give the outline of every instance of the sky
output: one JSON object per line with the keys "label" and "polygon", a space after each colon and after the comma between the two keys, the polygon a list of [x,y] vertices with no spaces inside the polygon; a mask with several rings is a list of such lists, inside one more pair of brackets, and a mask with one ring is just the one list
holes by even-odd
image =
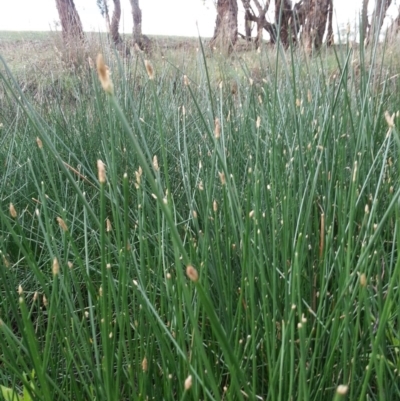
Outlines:
{"label": "sky", "polygon": [[[144,34],[153,35],[193,36],[212,37],[216,13],[213,0],[139,0],[142,11],[142,29]],[[44,31],[60,29],[58,23],[58,15],[54,0],[0,0],[0,31],[10,30],[17,31]],[[96,0],[74,0],[77,9],[81,18],[85,31],[105,31],[105,23],[96,4]],[[362,0],[334,0],[334,31],[344,27],[349,23],[353,26],[358,19],[358,13],[361,6]],[[120,28],[120,32],[132,32],[132,16],[129,0],[121,0],[122,15]],[[244,33],[243,25],[244,13],[239,0],[239,32]],[[389,10],[390,14],[395,15],[398,6],[393,4]],[[370,1],[370,14],[372,12],[374,1]],[[390,22],[387,17],[386,25]],[[112,0],[108,3],[112,6]]]}

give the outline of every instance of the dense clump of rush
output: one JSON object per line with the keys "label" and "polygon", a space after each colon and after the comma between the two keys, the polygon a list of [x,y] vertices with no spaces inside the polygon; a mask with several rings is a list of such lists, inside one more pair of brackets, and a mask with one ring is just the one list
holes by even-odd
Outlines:
{"label": "dense clump of rush", "polygon": [[392,73],[397,61],[374,48],[367,50],[341,45],[311,58],[300,49],[272,49],[234,54],[229,60],[194,49],[141,59],[139,51],[125,60],[104,48],[95,66],[77,71],[66,93],[55,82],[41,103],[19,86],[3,61],[0,78],[5,95],[1,97],[0,255],[0,391],[3,397],[29,397],[39,400],[100,400],[159,399],[256,400],[397,399],[399,395],[399,244],[399,79]]}

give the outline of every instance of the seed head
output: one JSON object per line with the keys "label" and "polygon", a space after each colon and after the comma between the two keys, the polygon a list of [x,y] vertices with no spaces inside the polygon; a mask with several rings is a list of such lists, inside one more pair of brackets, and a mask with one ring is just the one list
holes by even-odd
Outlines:
{"label": "seed head", "polygon": [[337,388],[336,393],[340,395],[344,395],[347,394],[348,390],[348,386],[346,385],[339,385]]}
{"label": "seed head", "polygon": [[106,177],[105,166],[103,162],[99,159],[98,161],[97,159],[98,177],[100,183],[105,183],[106,181]]}
{"label": "seed head", "polygon": [[6,268],[9,268],[10,267],[10,263],[8,259],[7,259],[5,255],[2,255],[3,261],[4,264]]}
{"label": "seed head", "polygon": [[216,200],[214,200],[213,203],[213,211],[216,212],[217,212],[218,208],[218,205]]}
{"label": "seed head", "polygon": [[53,260],[52,270],[53,274],[53,276],[57,276],[59,273],[60,268],[59,266],[58,259],[55,257]]}
{"label": "seed head", "polygon": [[215,120],[215,129],[214,127],[215,138],[218,139],[220,138],[220,132],[221,128],[220,125],[220,121],[217,117]]}
{"label": "seed head", "polygon": [[152,65],[150,61],[148,60],[146,60],[144,61],[147,72],[148,75],[150,80],[153,80],[154,78],[154,70]]}
{"label": "seed head", "polygon": [[112,228],[111,222],[107,217],[106,222],[106,232],[111,232]]}
{"label": "seed head", "polygon": [[17,217],[17,213],[15,208],[13,204],[11,203],[10,202],[9,210],[11,217],[15,219]]}
{"label": "seed head", "polygon": [[189,390],[192,386],[192,377],[190,374],[186,379],[184,384],[185,390],[185,391]]}
{"label": "seed head", "polygon": [[135,171],[135,172],[136,181],[135,186],[137,190],[140,186],[141,181],[142,171],[141,167],[139,165],[138,171]]}
{"label": "seed head", "polygon": [[43,148],[43,145],[41,140],[38,136],[36,139],[37,144],[40,150],[41,149]]}
{"label": "seed head", "polygon": [[226,181],[225,174],[222,172],[217,173],[219,174],[220,180],[222,185],[225,185],[226,183]]}
{"label": "seed head", "polygon": [[367,283],[367,278],[365,273],[362,273],[360,276],[360,284],[362,287],[366,287]]}
{"label": "seed head", "polygon": [[43,304],[46,308],[48,305],[48,301],[45,295],[43,295],[42,302],[43,300]]}
{"label": "seed head", "polygon": [[146,357],[144,357],[144,359],[142,361],[142,368],[143,372],[147,372],[148,368],[148,362]]}
{"label": "seed head", "polygon": [[113,85],[112,81],[110,77],[110,72],[109,68],[104,62],[103,56],[102,54],[98,54],[96,62],[99,79],[104,90],[104,91],[110,95],[113,95],[114,91]]}
{"label": "seed head", "polygon": [[186,273],[188,277],[191,281],[196,282],[198,281],[199,277],[197,270],[191,265],[188,265],[186,268]]}
{"label": "seed head", "polygon": [[392,117],[388,111],[385,111],[385,118],[387,123],[389,127],[389,128],[393,128],[395,126],[394,122],[395,114],[392,115]]}
{"label": "seed head", "polygon": [[189,86],[190,84],[189,80],[186,74],[185,76],[184,74],[183,78],[184,84],[185,86]]}
{"label": "seed head", "polygon": [[68,228],[65,222],[61,217],[57,217],[57,221],[59,225],[64,232],[68,231]]}
{"label": "seed head", "polygon": [[155,171],[159,171],[159,169],[158,160],[156,155],[154,155],[153,158],[153,167]]}
{"label": "seed head", "polygon": [[18,295],[20,295],[20,297],[23,293],[23,289],[21,285],[19,285],[18,288]]}

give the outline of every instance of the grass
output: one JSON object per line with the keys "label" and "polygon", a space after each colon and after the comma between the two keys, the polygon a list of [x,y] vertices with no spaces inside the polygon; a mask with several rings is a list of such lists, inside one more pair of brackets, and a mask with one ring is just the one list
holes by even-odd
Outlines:
{"label": "grass", "polygon": [[[6,400],[126,400],[130,399],[203,400],[341,400],[390,400],[399,398],[399,259],[400,231],[399,222],[399,80],[393,72],[397,67],[395,55],[382,44],[365,51],[345,45],[310,58],[300,50],[264,49],[260,52],[239,53],[230,58],[206,54],[202,47],[151,55],[155,76],[149,80],[142,53],[123,59],[105,46],[101,49],[112,72],[113,94],[105,94],[94,69],[85,67],[66,70],[62,64],[42,79],[28,59],[25,76],[15,65],[12,73],[2,57],[0,72],[0,162],[4,169],[0,179],[0,319],[0,391]],[[38,84],[24,89],[25,81]]]}

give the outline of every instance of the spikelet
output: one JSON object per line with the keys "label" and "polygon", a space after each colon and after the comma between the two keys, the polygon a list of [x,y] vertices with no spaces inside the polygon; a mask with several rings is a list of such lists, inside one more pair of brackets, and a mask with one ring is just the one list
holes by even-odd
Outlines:
{"label": "spikelet", "polygon": [[220,138],[220,130],[221,132],[220,120],[217,118],[215,118],[215,125],[214,130],[215,138],[218,139]]}
{"label": "spikelet", "polygon": [[192,377],[190,374],[186,379],[184,384],[185,390],[186,391],[188,391],[192,386]]}
{"label": "spikelet", "polygon": [[144,357],[142,361],[142,370],[143,372],[147,372],[148,368],[148,362],[146,357]]}
{"label": "spikelet", "polygon": [[105,183],[106,181],[106,177],[105,166],[101,159],[97,160],[98,176],[99,182],[101,183]]}
{"label": "spikelet", "polygon": [[39,149],[42,149],[43,148],[43,144],[40,138],[38,136],[36,139],[37,146],[38,144]]}
{"label": "spikelet", "polygon": [[392,115],[392,117],[388,111],[385,111],[384,115],[387,123],[389,127],[389,128],[393,128],[395,126],[394,122],[395,114]]}
{"label": "spikelet", "polygon": [[150,61],[148,60],[144,60],[145,65],[147,72],[148,75],[150,80],[153,80],[154,78],[154,70],[152,65]]}
{"label": "spikelet", "polygon": [[191,265],[188,265],[186,268],[186,273],[188,277],[191,281],[196,282],[198,281],[199,277],[197,270]]}
{"label": "spikelet", "polygon": [[10,203],[9,210],[11,217],[15,219],[17,216],[17,212],[13,204],[14,203]]}
{"label": "spikelet", "polygon": [[114,91],[112,80],[111,81],[109,68],[104,62],[103,56],[102,54],[98,54],[96,62],[97,70],[100,82],[105,92],[111,95],[113,95]]}
{"label": "spikelet", "polygon": [[159,171],[159,168],[158,159],[156,155],[154,155],[153,158],[153,167],[155,171]]}
{"label": "spikelet", "polygon": [[219,177],[220,179],[221,185],[225,185],[226,183],[226,178],[224,172],[219,172],[218,175],[219,173]]}
{"label": "spikelet", "polygon": [[61,217],[57,217],[57,221],[59,225],[64,232],[68,231],[68,228],[65,222]]}
{"label": "spikelet", "polygon": [[60,268],[59,265],[58,260],[56,257],[53,259],[52,270],[53,276],[57,276],[59,273]]}

